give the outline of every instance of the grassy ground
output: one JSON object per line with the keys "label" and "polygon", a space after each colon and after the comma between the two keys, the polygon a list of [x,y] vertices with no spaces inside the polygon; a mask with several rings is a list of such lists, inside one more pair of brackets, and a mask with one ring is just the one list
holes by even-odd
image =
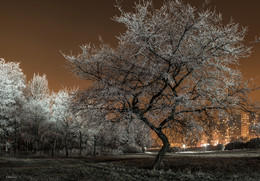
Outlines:
{"label": "grassy ground", "polygon": [[206,152],[207,153],[186,153],[168,154],[164,160],[164,170],[156,171],[152,170],[151,167],[155,157],[155,153],[114,156],[104,157],[67,158],[42,158],[22,157],[18,158],[8,157],[0,157],[0,180],[45,180],[43,181],[51,180],[55,181],[64,180],[88,180],[92,181],[110,180],[114,180],[118,181],[123,180],[176,180],[199,180],[203,181],[208,180],[233,180],[250,181],[259,180],[260,176],[260,150],[244,150],[242,151]]}

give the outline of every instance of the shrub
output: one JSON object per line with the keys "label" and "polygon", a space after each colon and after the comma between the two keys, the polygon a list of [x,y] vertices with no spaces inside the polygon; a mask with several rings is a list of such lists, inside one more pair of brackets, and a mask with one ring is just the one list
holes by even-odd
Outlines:
{"label": "shrub", "polygon": [[238,141],[236,141],[228,143],[225,147],[225,150],[229,150],[242,149],[246,148],[246,144],[242,142]]}
{"label": "shrub", "polygon": [[181,148],[179,147],[170,147],[168,150],[168,152],[173,153],[182,151],[181,150]]}
{"label": "shrub", "polygon": [[118,149],[103,148],[102,147],[101,154],[101,155],[105,156],[114,155],[119,155],[123,154],[123,150],[119,147]]}
{"label": "shrub", "polygon": [[210,151],[214,150],[215,147],[212,145],[207,145],[206,150],[206,151]]}
{"label": "shrub", "polygon": [[219,144],[215,146],[214,149],[215,150],[222,150],[222,152],[225,148],[225,145],[221,144]]}
{"label": "shrub", "polygon": [[260,148],[260,138],[254,138],[250,140],[246,143],[247,148],[252,148],[253,149]]}
{"label": "shrub", "polygon": [[142,153],[142,148],[141,147],[137,145],[132,143],[133,144],[127,144],[123,146],[123,152],[126,153]]}

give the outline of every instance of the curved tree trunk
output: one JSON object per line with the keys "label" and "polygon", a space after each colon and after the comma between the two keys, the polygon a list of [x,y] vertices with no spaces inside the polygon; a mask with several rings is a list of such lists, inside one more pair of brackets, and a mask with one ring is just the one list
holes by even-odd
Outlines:
{"label": "curved tree trunk", "polygon": [[159,138],[162,140],[163,144],[162,148],[160,150],[157,155],[154,163],[153,168],[154,169],[158,170],[159,169],[162,167],[162,161],[166,153],[170,146],[167,136],[161,131],[163,130],[158,130],[158,129],[155,131]]}
{"label": "curved tree trunk", "polygon": [[167,137],[163,132],[161,128],[154,127],[156,126],[152,124],[145,118],[145,116],[141,114],[140,114],[138,115],[143,122],[148,126],[149,126],[150,129],[153,130],[162,141],[163,142],[163,146],[162,147],[156,156],[156,157],[155,161],[153,165],[153,169],[158,170],[162,167],[162,161],[164,157],[170,146],[170,145],[169,141]]}
{"label": "curved tree trunk", "polygon": [[162,141],[163,142],[163,146],[162,147],[158,153],[155,160],[153,167],[153,169],[157,170],[161,168],[162,166],[162,161],[166,153],[170,146],[169,141],[167,137],[163,132],[162,129],[155,127],[155,125],[151,124],[144,116],[139,114],[140,115],[138,115],[143,122],[148,126],[149,126],[151,130],[153,130]]}

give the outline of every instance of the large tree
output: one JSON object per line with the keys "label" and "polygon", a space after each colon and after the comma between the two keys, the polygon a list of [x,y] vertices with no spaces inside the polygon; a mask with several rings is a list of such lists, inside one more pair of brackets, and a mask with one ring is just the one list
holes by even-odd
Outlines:
{"label": "large tree", "polygon": [[74,73],[81,79],[93,81],[89,93],[79,99],[87,99],[92,108],[107,109],[109,119],[123,119],[143,121],[162,140],[163,145],[154,162],[154,168],[158,169],[165,154],[170,145],[168,139],[163,130],[168,127],[186,127],[192,125],[213,125],[213,117],[222,116],[229,111],[239,109],[246,109],[247,101],[246,95],[250,90],[247,82],[242,79],[241,72],[236,68],[239,63],[239,59],[247,57],[251,54],[251,48],[244,43],[244,38],[248,29],[239,26],[237,23],[231,22],[227,24],[223,24],[221,14],[205,8],[198,9],[177,0],[165,2],[159,9],[155,9],[150,0],[144,0],[136,4],[134,12],[126,12],[118,5],[121,15],[113,19],[125,25],[126,31],[118,37],[119,43],[115,49],[102,42],[100,47],[82,46],[82,53],[76,56],[70,55],[64,55],[69,62]]}

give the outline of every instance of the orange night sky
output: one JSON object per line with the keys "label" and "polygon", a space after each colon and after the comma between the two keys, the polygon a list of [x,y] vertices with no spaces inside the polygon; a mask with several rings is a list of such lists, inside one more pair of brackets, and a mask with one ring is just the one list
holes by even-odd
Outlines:
{"label": "orange night sky", "polygon": [[[109,42],[112,46],[116,46],[118,40],[114,37],[125,30],[122,24],[119,24],[110,19],[115,15],[119,15],[119,11],[114,6],[115,0],[0,0],[0,57],[10,61],[21,62],[21,66],[28,79],[32,77],[34,73],[46,74],[49,81],[50,88],[55,91],[65,87],[79,86],[83,88],[88,86],[88,82],[77,80],[66,68],[66,61],[60,52],[78,54],[80,45],[88,43],[97,43],[100,34],[105,42]],[[260,0],[212,0],[210,6],[223,14],[224,22],[228,22],[231,17],[243,26],[249,26],[249,31],[246,40],[253,41],[256,36],[260,37]],[[260,42],[254,47],[252,56],[245,60],[241,60],[241,64],[240,68],[246,78],[254,78],[257,86],[260,86]],[[123,6],[125,10],[131,10],[136,0],[123,0]],[[197,6],[204,2],[201,0],[185,0],[185,1]],[[260,102],[260,90],[250,96],[255,100]],[[153,0],[156,7],[160,6],[164,0]]]}

